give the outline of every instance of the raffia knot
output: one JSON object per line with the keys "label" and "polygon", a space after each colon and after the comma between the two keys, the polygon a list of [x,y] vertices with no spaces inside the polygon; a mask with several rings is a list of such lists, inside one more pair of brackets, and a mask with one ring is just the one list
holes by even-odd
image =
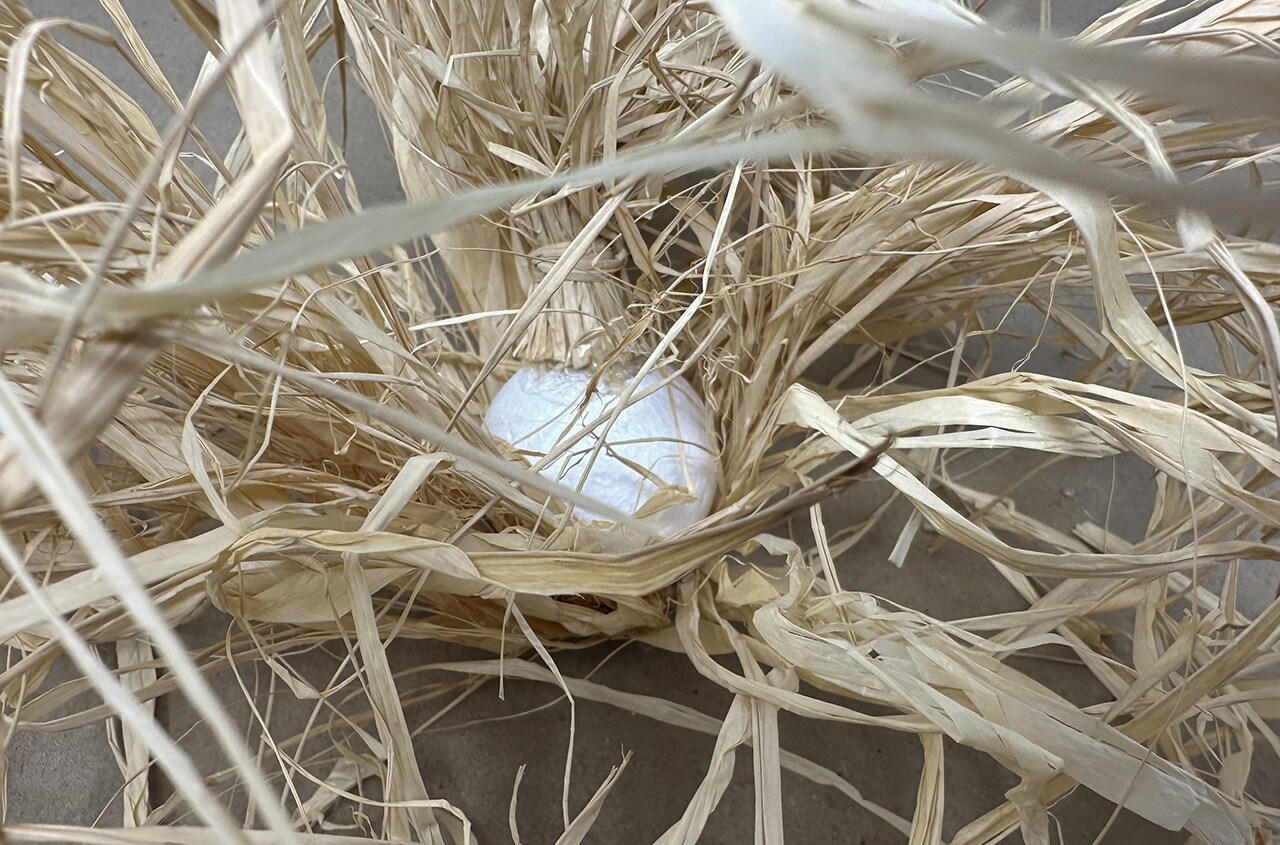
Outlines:
{"label": "raffia knot", "polygon": [[545,308],[518,343],[515,352],[517,357],[527,360],[547,361],[579,367],[592,366],[615,355],[627,332],[625,262],[611,251],[607,242],[598,239],[572,268],[563,268],[562,261],[573,245],[569,242],[546,244],[531,251],[528,255],[534,285],[540,285],[549,278],[564,276]]}
{"label": "raffia knot", "polygon": [[[625,266],[624,262],[609,250],[608,244],[603,241],[597,241],[566,275],[566,280],[578,282],[591,282],[610,281],[619,277]],[[540,280],[548,274],[563,257],[572,245],[571,242],[558,242],[537,247],[528,256],[536,278]]]}

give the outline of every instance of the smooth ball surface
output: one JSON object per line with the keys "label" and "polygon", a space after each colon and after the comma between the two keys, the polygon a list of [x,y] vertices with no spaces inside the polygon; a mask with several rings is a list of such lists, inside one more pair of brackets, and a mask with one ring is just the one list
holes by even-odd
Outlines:
{"label": "smooth ball surface", "polygon": [[[694,498],[675,501],[645,519],[662,535],[669,536],[709,514],[716,487],[716,459],[707,429],[704,405],[685,379],[677,378],[639,400],[635,398],[661,382],[666,376],[653,371],[641,380],[628,404],[605,435],[603,448],[596,449],[605,430],[603,422],[539,472],[572,488],[580,488],[584,494],[634,516],[660,488],[652,479],[660,479],[665,487],[680,487]],[[589,370],[532,366],[522,368],[499,390],[486,414],[485,423],[491,434],[511,444],[534,464],[561,442],[571,440],[598,418],[613,412],[632,378],[624,375],[602,377],[594,393],[586,395],[594,372]],[[602,517],[577,507],[573,513],[581,519],[603,521]]]}

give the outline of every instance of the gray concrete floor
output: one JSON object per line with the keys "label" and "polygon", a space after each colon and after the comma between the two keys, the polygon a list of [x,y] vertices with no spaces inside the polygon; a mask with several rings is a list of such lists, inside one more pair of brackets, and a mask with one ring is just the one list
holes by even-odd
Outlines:
{"label": "gray concrete floor", "polygon": [[[455,802],[471,816],[484,842],[509,842],[507,815],[513,782],[519,766],[528,766],[519,795],[518,824],[527,843],[551,842],[560,830],[560,786],[571,711],[553,688],[509,680],[504,700],[488,685],[419,737],[417,748],[429,793]],[[630,765],[587,841],[623,845],[650,842],[675,820],[701,778],[715,740],[600,705],[579,702],[572,803],[578,809],[625,750],[634,753]],[[108,746],[105,724],[58,732],[21,731],[12,739],[7,769],[6,820],[118,825],[120,777]],[[901,511],[840,567],[843,582],[947,619],[1021,608],[1022,603],[984,561],[952,545],[932,552],[922,534],[903,569],[894,569],[885,561],[906,511]],[[914,737],[799,720],[783,714],[782,745],[837,771],[875,802],[910,818],[921,757]],[[1083,519],[1109,523],[1121,536],[1140,537],[1153,489],[1151,471],[1122,462],[1080,461],[1064,465],[1054,484],[1019,505],[1063,529]],[[621,690],[654,692],[718,718],[728,709],[728,695],[698,675],[683,658],[640,644],[618,650],[604,646],[558,656],[563,672],[580,677],[596,669],[595,679]],[[834,791],[785,774],[787,836],[792,843],[873,843],[902,841],[893,830]],[[947,834],[998,804],[1016,779],[982,755],[951,745],[947,748]],[[165,2],[133,0],[125,3],[157,58],[180,92],[189,91],[204,53]],[[358,98],[351,105],[349,155],[363,200],[367,206],[399,198],[397,180],[372,108]],[[753,792],[749,752],[743,752],[732,784],[705,837],[707,843],[740,843],[752,840]],[[1019,667],[1080,704],[1105,697],[1085,669],[1050,657],[1017,659]],[[1054,809],[1069,843],[1090,843],[1105,827],[1114,807],[1082,789]],[[210,773],[223,767],[211,739],[184,701],[171,698],[162,704],[161,716]],[[1118,843],[1181,843],[1186,835],[1167,833],[1123,812],[1104,841]],[[83,50],[161,120],[165,112],[111,52],[85,44]],[[40,15],[64,15],[112,30],[110,21],[92,0],[34,0],[29,4]],[[463,649],[406,641],[394,648],[393,659],[401,667],[468,655]],[[1111,0],[1058,4],[1055,26],[1067,32],[1116,4]],[[230,139],[229,101],[222,99],[200,121],[208,136],[223,147]],[[182,631],[191,643],[221,640],[228,622],[211,611]],[[217,676],[218,687],[254,742],[257,735],[234,677]],[[870,483],[848,494],[834,512],[848,518],[868,510],[881,491]],[[294,662],[314,678],[328,677],[335,658],[318,652]],[[274,713],[274,723],[296,727],[309,708],[296,703]],[[1016,361],[1032,340],[1011,335],[998,352]],[[1005,4],[1020,20],[1035,21],[1037,5],[1015,0]],[[423,724],[437,705],[409,710],[410,724]],[[332,814],[337,823],[355,825],[349,806]],[[255,666],[245,680],[265,684],[269,673]],[[1048,371],[1062,366],[1061,362],[1032,360]],[[49,683],[71,676],[60,664]]]}

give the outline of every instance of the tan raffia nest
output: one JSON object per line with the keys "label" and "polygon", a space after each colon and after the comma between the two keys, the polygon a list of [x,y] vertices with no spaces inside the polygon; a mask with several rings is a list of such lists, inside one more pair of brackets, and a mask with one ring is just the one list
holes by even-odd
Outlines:
{"label": "tan raffia nest", "polygon": [[[244,128],[226,156],[197,134],[190,143],[218,174],[213,189],[176,150],[183,132],[152,127],[138,106],[15,2],[0,5],[5,101],[0,500],[5,568],[16,576],[0,602],[3,638],[21,654],[4,674],[5,705],[34,721],[80,688],[28,701],[56,657],[69,653],[125,728],[122,766],[160,765],[216,840],[231,841],[238,827],[149,711],[155,697],[180,688],[212,728],[264,824],[279,833],[320,819],[357,773],[318,771],[316,797],[284,809],[207,685],[225,653],[187,654],[171,628],[210,603],[241,623],[226,653],[267,661],[301,698],[317,692],[286,668],[291,648],[341,638],[360,654],[392,838],[466,838],[462,796],[427,796],[383,642],[391,634],[505,650],[506,661],[472,661],[466,673],[528,678],[689,727],[691,718],[652,695],[626,695],[551,671],[555,647],[633,637],[677,651],[736,696],[704,783],[664,842],[695,842],[722,794],[736,744],[755,746],[758,842],[780,835],[781,767],[830,785],[841,777],[778,747],[777,711],[920,734],[926,754],[910,842],[941,841],[943,737],[988,753],[1022,779],[1005,804],[964,826],[952,843],[980,843],[1019,827],[1028,842],[1049,842],[1048,807],[1079,784],[1159,824],[1215,845],[1265,839],[1280,823],[1277,799],[1248,791],[1254,758],[1276,764],[1280,688],[1261,671],[1276,664],[1280,601],[1251,617],[1235,603],[1240,568],[1280,558],[1273,372],[1280,249],[1262,239],[1206,232],[1207,217],[1169,214],[1170,173],[1231,175],[1269,186],[1274,97],[1250,110],[1249,93],[1280,74],[1224,55],[1259,49],[1280,35],[1280,7],[1265,0],[1222,0],[1155,37],[1130,38],[1156,4],[1132,4],[1091,27],[1079,44],[1126,43],[1135,57],[1167,59],[1150,74],[1098,53],[1104,81],[1070,86],[1066,102],[1020,79],[997,85],[985,102],[1028,115],[1016,135],[1086,165],[1029,181],[954,159],[861,168],[799,96],[739,52],[704,5],[648,0],[590,3],[299,0],[266,14],[254,0],[174,1],[205,44],[220,53]],[[581,497],[517,464],[482,428],[483,407],[518,358],[594,364],[637,353],[684,372],[705,398],[721,448],[717,508],[704,522],[665,543],[563,516]],[[1018,492],[985,491],[945,469],[948,458],[976,449],[1091,458],[1128,454],[1157,470],[1160,488],[1147,536],[1133,545],[1090,523],[1069,534],[1017,510]],[[1025,611],[949,623],[875,599],[837,571],[895,499],[914,506],[894,555],[898,562],[920,527],[981,554],[1027,599]],[[410,206],[362,211],[307,57],[333,39],[381,113]],[[1014,301],[1044,314],[1038,342],[1082,359],[1076,378],[963,370],[961,352],[979,350]],[[1081,709],[1007,665],[1007,656],[1050,643],[1070,648],[1112,695],[1106,706]],[[863,525],[828,530],[820,503],[865,476],[886,502]],[[963,59],[928,50],[928,28],[875,49],[929,79]],[[183,107],[123,11],[111,3],[136,72],[180,113]],[[1135,632],[1128,659],[1106,652],[1096,614],[1130,610]],[[1204,325],[1221,355],[1190,367],[1168,329]],[[853,388],[845,383],[891,351],[925,357],[905,374]],[[1067,185],[1108,169],[1123,175],[1124,205]],[[807,549],[768,531],[807,510],[816,538]],[[1205,62],[1183,102],[1157,84],[1192,68]],[[1045,52],[1045,73],[1072,80],[1072,53]],[[1220,191],[1184,194],[1212,214],[1232,205]],[[1084,294],[1097,302],[1096,323],[1057,304]],[[106,670],[86,644],[117,644],[118,668]],[[840,375],[821,382],[811,375],[838,356]],[[1139,391],[1142,376],[1155,376],[1173,392]],[[563,841],[576,841],[594,817],[590,807]],[[886,108],[867,118],[913,120]],[[40,838],[31,825],[5,835]]]}

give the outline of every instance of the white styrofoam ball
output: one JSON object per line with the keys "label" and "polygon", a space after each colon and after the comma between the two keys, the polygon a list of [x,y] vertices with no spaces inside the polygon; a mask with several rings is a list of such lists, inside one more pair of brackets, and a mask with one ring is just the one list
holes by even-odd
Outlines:
{"label": "white styrofoam ball", "polygon": [[[639,382],[629,403],[609,430],[581,487],[583,493],[622,512],[635,514],[660,487],[628,463],[641,467],[667,485],[682,488],[696,497],[691,501],[676,501],[646,519],[661,536],[669,536],[709,514],[716,488],[716,459],[707,428],[703,403],[684,378],[675,378],[643,399],[634,399],[667,377],[652,371]],[[490,433],[511,445],[535,462],[543,457],[559,442],[583,431],[592,421],[613,411],[634,375],[624,373],[603,375],[590,397],[585,396],[595,371],[537,365],[524,367],[501,387],[487,411],[484,422]],[[603,423],[542,469],[540,474],[576,489],[604,430]],[[575,508],[574,515],[587,520],[603,519],[582,508]]]}

